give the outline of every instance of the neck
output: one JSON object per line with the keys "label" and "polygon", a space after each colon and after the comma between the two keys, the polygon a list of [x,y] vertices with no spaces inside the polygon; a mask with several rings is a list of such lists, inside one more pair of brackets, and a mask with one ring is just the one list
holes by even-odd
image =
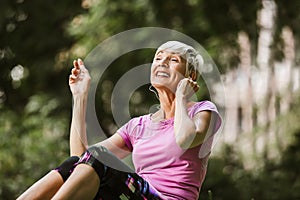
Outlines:
{"label": "neck", "polygon": [[164,120],[165,119],[169,119],[173,117],[174,117],[175,111],[175,94],[171,92],[167,91],[158,91],[159,95],[160,104],[161,108],[161,110],[163,113]]}

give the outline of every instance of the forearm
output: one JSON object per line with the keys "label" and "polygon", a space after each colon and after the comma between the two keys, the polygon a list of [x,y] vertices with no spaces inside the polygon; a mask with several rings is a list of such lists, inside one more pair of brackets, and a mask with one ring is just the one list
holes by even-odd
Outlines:
{"label": "forearm", "polygon": [[81,156],[81,154],[87,149],[88,143],[87,145],[86,125],[86,112],[87,96],[85,95],[81,95],[79,96],[74,96],[73,99],[73,111],[71,124],[70,133],[70,152],[71,156]]}
{"label": "forearm", "polygon": [[195,138],[196,134],[196,127],[192,119],[189,117],[187,107],[187,101],[185,98],[181,97],[177,97],[176,100],[175,112],[174,121],[174,132],[176,141],[179,146],[183,148],[189,148],[192,144]]}

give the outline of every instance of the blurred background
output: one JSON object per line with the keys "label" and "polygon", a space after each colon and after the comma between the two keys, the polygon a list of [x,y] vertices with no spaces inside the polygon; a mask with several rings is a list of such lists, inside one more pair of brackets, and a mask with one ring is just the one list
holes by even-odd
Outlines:
{"label": "blurred background", "polygon": [[[185,1],[175,0],[130,0],[126,1],[106,0],[69,0],[65,1],[13,0],[1,0],[0,5],[0,178],[0,198],[5,200],[14,199],[35,181],[62,162],[69,152],[68,142],[72,105],[72,98],[68,86],[68,78],[73,60],[78,57],[85,58],[89,52],[104,40],[115,34],[134,28],[150,26],[168,28],[184,33],[199,42],[206,50],[218,66],[225,86],[226,102],[218,102],[221,110],[225,111],[225,125],[208,166],[208,172],[200,194],[200,199],[226,200],[231,199],[247,200],[252,199],[300,199],[300,66],[300,40],[300,1],[266,0],[251,1],[231,0],[189,0]],[[133,66],[151,62],[154,50],[139,50],[125,55],[116,60],[102,78],[96,97],[98,118],[108,137],[117,129],[110,110],[111,95],[114,85],[121,76]],[[146,113],[156,100],[145,85],[133,94],[130,103],[130,109],[132,116]],[[210,98],[204,88],[200,95],[202,99]],[[215,85],[216,91],[221,86]]]}

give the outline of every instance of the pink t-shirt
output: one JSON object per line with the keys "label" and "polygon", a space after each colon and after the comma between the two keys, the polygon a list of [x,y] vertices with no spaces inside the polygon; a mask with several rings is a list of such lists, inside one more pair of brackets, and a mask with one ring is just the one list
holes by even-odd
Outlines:
{"label": "pink t-shirt", "polygon": [[[136,172],[161,194],[164,199],[172,200],[185,199],[189,200],[198,199],[199,192],[206,173],[207,163],[213,138],[213,134],[201,145],[186,150],[179,147],[175,141],[174,132],[174,118],[157,122],[152,122],[150,114],[138,117],[132,119],[117,131],[125,141],[127,146],[132,152],[132,157]],[[188,109],[189,116],[192,118],[197,113],[206,110],[212,111],[215,115],[217,120],[214,124],[213,133],[215,133],[219,128],[221,124],[221,118],[215,105],[209,101],[203,101],[195,104]]]}

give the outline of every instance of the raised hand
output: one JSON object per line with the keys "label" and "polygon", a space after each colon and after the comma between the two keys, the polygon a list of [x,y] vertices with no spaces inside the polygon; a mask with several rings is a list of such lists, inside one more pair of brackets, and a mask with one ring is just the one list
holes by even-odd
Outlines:
{"label": "raised hand", "polygon": [[72,92],[73,96],[82,95],[87,95],[88,93],[91,78],[88,71],[85,67],[83,61],[80,59],[78,59],[73,61],[73,66],[74,66],[71,71],[71,75],[69,77],[69,84],[71,92]]}

